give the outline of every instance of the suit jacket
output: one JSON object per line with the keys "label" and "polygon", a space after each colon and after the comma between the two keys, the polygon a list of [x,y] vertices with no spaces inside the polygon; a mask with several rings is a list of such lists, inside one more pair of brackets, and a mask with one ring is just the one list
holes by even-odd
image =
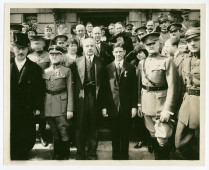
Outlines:
{"label": "suit jacket", "polygon": [[114,57],[111,52],[111,49],[106,43],[102,42],[100,44],[100,51],[98,52],[96,48],[95,51],[95,55],[97,55],[100,59],[102,62],[104,66],[110,64],[113,60],[114,62]]}
{"label": "suit jacket", "polygon": [[35,142],[35,125],[33,111],[36,110],[41,110],[43,105],[44,88],[42,77],[42,69],[35,63],[26,58],[26,61],[22,69],[22,73],[20,75],[14,59],[10,62],[10,95],[11,119],[11,148],[14,152],[14,150],[20,150],[21,152],[28,151],[34,146]]}
{"label": "suit jacket", "polygon": [[133,65],[130,64],[124,61],[123,66],[121,69],[121,75],[118,77],[116,69],[115,62],[113,62],[105,67],[105,100],[103,101],[106,101],[105,106],[107,109],[108,115],[110,115],[110,117],[115,117],[121,112],[123,116],[130,118],[131,116],[131,109],[133,108],[137,108],[137,84],[136,71]]}
{"label": "suit jacket", "polygon": [[[84,101],[85,95],[84,88],[84,84],[86,65],[85,66],[86,58],[85,56],[80,56],[82,57],[76,58],[76,60],[71,67],[74,76],[75,88],[75,110],[76,128],[78,129],[82,129],[83,121],[85,121],[84,118]],[[103,78],[103,67],[102,63],[98,57],[96,56],[94,56],[95,64],[95,75],[96,93],[96,110],[100,110],[102,105],[101,103],[102,101],[102,90],[101,86]]]}

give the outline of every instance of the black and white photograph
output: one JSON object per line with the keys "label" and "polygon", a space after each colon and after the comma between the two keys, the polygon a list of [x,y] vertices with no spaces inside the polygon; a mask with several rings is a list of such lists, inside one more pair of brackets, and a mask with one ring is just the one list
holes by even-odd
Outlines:
{"label": "black and white photograph", "polygon": [[206,132],[206,95],[205,91],[206,73],[206,37],[206,5],[201,4],[173,5],[132,4],[127,5],[117,4],[96,4],[92,5],[88,4],[5,4],[5,32],[4,42],[8,45],[4,49],[4,62],[7,66],[4,70],[4,88],[8,88],[5,92],[4,119],[4,139],[4,155],[5,163],[13,165],[23,163],[40,164],[50,161],[48,165],[61,162],[87,164],[93,165],[98,162],[105,161],[110,164],[124,164],[130,165],[131,160],[136,165],[151,165],[146,161],[151,161],[155,165],[170,165],[174,166],[182,163],[187,166],[205,166],[206,145],[205,139]]}

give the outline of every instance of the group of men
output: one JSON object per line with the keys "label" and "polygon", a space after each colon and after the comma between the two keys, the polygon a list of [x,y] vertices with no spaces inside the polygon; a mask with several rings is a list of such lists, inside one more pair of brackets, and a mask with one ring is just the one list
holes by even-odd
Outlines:
{"label": "group of men", "polygon": [[[153,21],[148,21],[146,26],[135,29],[136,37],[132,32],[132,25],[118,22],[108,26],[110,36],[101,41],[102,28],[89,22],[86,27],[80,23],[74,27],[75,32],[68,36],[68,27],[61,25],[58,29],[58,35],[51,40],[52,27],[46,26],[45,30],[45,38],[37,35],[27,36],[30,34],[15,32],[13,36],[11,58],[11,130],[10,147],[12,160],[26,159],[35,142],[35,118],[39,116],[39,124],[45,128],[47,122],[53,135],[54,159],[60,160],[69,158],[70,123],[74,123],[75,131],[75,138],[77,150],[76,160],[96,160],[98,141],[97,135],[98,129],[98,117],[101,115],[110,119],[111,123],[112,145],[112,160],[129,160],[129,141],[131,121],[135,116],[143,117],[144,123],[150,134],[150,138],[156,160],[170,160],[170,147],[173,142],[183,159],[199,159],[200,78],[200,29],[197,25],[187,28],[181,23],[169,23],[168,16],[162,15],[158,18],[160,32],[155,31]],[[63,57],[67,54],[69,39],[74,39],[77,43],[77,59],[67,67],[63,65]],[[138,45],[148,53],[145,59],[138,59],[135,50]],[[138,60],[137,64],[133,65],[128,59],[135,52],[134,60]],[[46,145],[44,138],[43,144]],[[188,11],[184,12],[188,15]]]}

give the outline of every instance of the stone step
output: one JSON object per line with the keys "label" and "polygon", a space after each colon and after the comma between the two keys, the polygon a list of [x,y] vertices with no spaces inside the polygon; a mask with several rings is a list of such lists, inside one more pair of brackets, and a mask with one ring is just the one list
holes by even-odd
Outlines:
{"label": "stone step", "polygon": [[[54,145],[50,144],[46,147],[44,147],[38,142],[37,141],[34,147],[31,151],[29,156],[29,160],[50,160],[52,159],[53,151],[53,146]],[[132,160],[154,160],[154,154],[148,152],[147,146],[143,146],[143,147],[139,149],[135,149],[134,147],[136,143],[131,141],[129,144],[129,159]],[[112,148],[111,141],[99,141],[97,151],[98,160],[112,160]],[[75,147],[71,147],[70,150],[70,156],[69,160],[75,160],[76,154],[77,149]],[[180,158],[177,152],[173,152],[172,154],[171,152],[171,159],[175,160],[179,160]]]}

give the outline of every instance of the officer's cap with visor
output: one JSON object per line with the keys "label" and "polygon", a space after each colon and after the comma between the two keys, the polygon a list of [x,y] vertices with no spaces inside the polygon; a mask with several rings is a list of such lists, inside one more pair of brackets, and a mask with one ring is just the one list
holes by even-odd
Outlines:
{"label": "officer's cap with visor", "polygon": [[45,40],[43,36],[39,35],[33,35],[32,37],[31,35],[30,41],[41,41],[45,42]]}
{"label": "officer's cap with visor", "polygon": [[152,44],[153,43],[159,40],[160,33],[156,32],[155,32],[148,34],[142,37],[141,41],[146,45]]}
{"label": "officer's cap with visor", "polygon": [[181,30],[182,26],[181,24],[177,23],[173,23],[169,25],[167,29],[169,32],[176,31],[177,30]]}
{"label": "officer's cap with visor", "polygon": [[140,29],[140,32],[146,32],[147,27],[143,26],[136,28],[135,30],[136,34]]}
{"label": "officer's cap with visor", "polygon": [[59,39],[64,39],[64,41],[67,41],[68,40],[68,36],[64,35],[58,35],[53,39],[56,41]]}
{"label": "officer's cap with visor", "polygon": [[49,54],[63,54],[64,53],[64,49],[62,47],[55,45],[53,45],[49,47]]}
{"label": "officer's cap with visor", "polygon": [[185,37],[187,41],[191,39],[196,37],[200,37],[200,28],[198,27],[191,27],[186,31],[185,36]]}

